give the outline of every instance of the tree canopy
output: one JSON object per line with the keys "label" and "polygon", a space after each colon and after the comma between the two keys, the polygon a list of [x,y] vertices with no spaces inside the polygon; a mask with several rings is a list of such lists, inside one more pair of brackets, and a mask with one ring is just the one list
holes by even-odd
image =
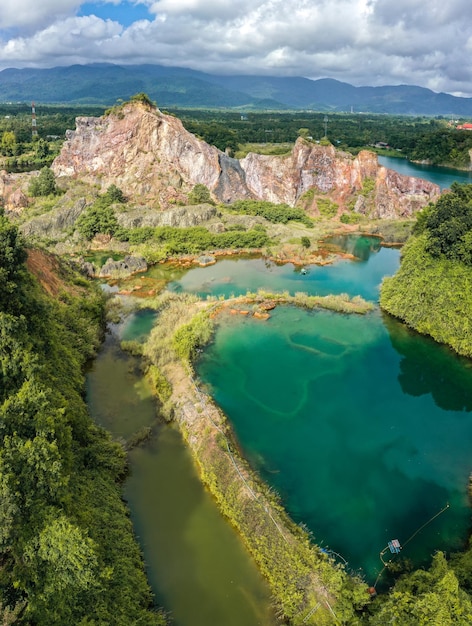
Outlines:
{"label": "tree canopy", "polygon": [[384,279],[381,289],[380,304],[386,311],[403,320],[412,328],[450,346],[460,354],[472,357],[472,294],[470,288],[472,257],[472,185],[461,185],[454,183],[450,192],[443,194],[434,205],[430,205],[420,213],[411,238],[404,248],[401,265],[394,277]]}
{"label": "tree canopy", "polygon": [[464,626],[471,623],[472,617],[472,603],[469,595],[459,587],[458,580],[454,572],[449,566],[442,551],[434,555],[431,568],[427,571],[419,570],[402,578],[386,598],[379,601],[380,608],[369,621],[372,626],[382,626],[393,623],[405,626],[420,626],[424,625],[449,626],[453,625]]}
{"label": "tree canopy", "polygon": [[417,229],[426,231],[428,237],[427,250],[435,257],[443,256],[451,260],[457,260],[472,266],[472,185],[461,185],[453,182],[450,192],[441,196],[435,205],[429,207],[422,218]]}
{"label": "tree canopy", "polygon": [[0,309],[8,310],[13,305],[12,298],[17,286],[16,281],[18,276],[22,269],[22,265],[26,258],[26,254],[22,239],[16,227],[5,217],[3,209],[0,208]]}
{"label": "tree canopy", "polygon": [[31,180],[28,190],[29,194],[34,197],[53,195],[58,193],[58,192],[53,171],[48,167],[43,167],[40,171],[39,175]]}
{"label": "tree canopy", "polygon": [[118,484],[126,472],[124,450],[89,418],[83,396],[83,368],[98,347],[103,313],[103,296],[96,287],[88,284],[67,265],[57,261],[66,291],[53,298],[47,295],[24,265],[26,254],[18,229],[1,214],[0,219],[0,624],[11,624],[15,622],[40,626],[61,626],[65,624],[114,624],[124,626],[138,622],[146,626],[163,625],[163,617],[154,609],[141,558]]}

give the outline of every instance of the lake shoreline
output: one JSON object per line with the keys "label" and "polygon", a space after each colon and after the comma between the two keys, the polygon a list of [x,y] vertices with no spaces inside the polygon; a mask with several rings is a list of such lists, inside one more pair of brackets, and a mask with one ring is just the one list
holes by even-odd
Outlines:
{"label": "lake shoreline", "polygon": [[[241,454],[228,420],[209,395],[198,386],[190,361],[182,360],[169,354],[170,338],[190,326],[195,319],[206,318],[211,329],[212,319],[223,307],[227,309],[249,301],[244,297],[229,299],[225,306],[220,302],[188,301],[182,306],[182,299],[175,295],[175,302],[167,304],[167,310],[162,311],[164,330],[157,325],[144,349],[145,356],[151,361],[150,374],[155,367],[170,385],[170,394],[165,401],[172,406],[174,419],[182,433],[196,465],[201,479],[216,500],[221,512],[236,529],[270,586],[280,615],[291,624],[333,624],[333,614],[343,621],[353,619],[357,609],[369,601],[366,583],[351,577],[316,545],[312,543],[306,531],[292,521],[272,491],[250,467]],[[158,334],[163,345],[156,349]],[[268,298],[261,296],[262,304],[267,303]],[[198,354],[199,348],[194,347],[193,354]],[[212,335],[206,333],[206,341]]]}

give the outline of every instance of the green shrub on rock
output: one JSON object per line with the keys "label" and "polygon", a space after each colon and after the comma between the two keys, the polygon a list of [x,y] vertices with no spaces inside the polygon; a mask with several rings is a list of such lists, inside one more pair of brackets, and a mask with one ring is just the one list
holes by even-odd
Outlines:
{"label": "green shrub on rock", "polygon": [[33,178],[30,183],[28,188],[28,192],[31,196],[36,197],[52,195],[56,195],[58,192],[53,171],[48,167],[43,167],[38,176]]}

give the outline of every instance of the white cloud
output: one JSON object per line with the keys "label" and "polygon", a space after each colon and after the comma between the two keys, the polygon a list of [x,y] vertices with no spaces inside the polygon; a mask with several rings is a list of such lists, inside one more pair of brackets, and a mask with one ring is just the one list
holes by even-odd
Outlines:
{"label": "white cloud", "polygon": [[0,3],[0,29],[5,29],[21,27],[42,27],[53,21],[63,18],[74,13],[81,4],[81,0],[2,0]]}
{"label": "white cloud", "polygon": [[209,2],[205,0],[145,0],[145,4],[148,4],[150,12],[154,14],[179,15],[191,16],[193,18],[208,20],[222,19],[227,20],[233,19],[243,14],[248,11],[252,11],[260,5],[265,4],[264,0],[239,0],[239,2],[234,0],[213,0]]}
{"label": "white cloud", "polygon": [[[81,61],[93,62],[98,47],[104,41],[110,40],[121,34],[122,27],[115,22],[101,20],[93,16],[87,17],[69,18],[39,31],[29,38],[19,37],[8,41],[0,50],[0,55],[6,67],[11,65],[18,66],[18,59],[22,59],[22,65],[37,64],[38,57],[42,59],[45,65],[52,65],[74,63]],[[60,59],[60,63],[55,61]]]}
{"label": "white cloud", "polygon": [[[15,0],[15,4],[0,0],[0,28],[17,28],[17,35],[0,43],[0,67],[46,66],[103,61],[119,63],[155,63],[184,66],[209,72],[296,75],[314,78],[328,76],[358,85],[398,84],[403,83],[424,85],[435,90],[472,94],[472,77],[468,67],[468,59],[472,46],[472,27],[467,18],[470,0],[431,0],[426,6],[422,0],[258,0],[133,0],[127,4],[144,4],[155,19],[137,21],[126,29],[116,22],[92,16],[78,18],[79,0]],[[106,0],[116,4],[121,0]]]}

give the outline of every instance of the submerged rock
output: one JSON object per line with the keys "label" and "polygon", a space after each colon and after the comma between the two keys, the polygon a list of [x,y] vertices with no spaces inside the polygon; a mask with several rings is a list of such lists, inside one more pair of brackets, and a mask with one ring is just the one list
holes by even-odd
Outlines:
{"label": "submerged rock", "polygon": [[203,255],[197,258],[197,262],[199,266],[204,267],[215,264],[216,263],[216,259],[214,256],[210,255]]}

